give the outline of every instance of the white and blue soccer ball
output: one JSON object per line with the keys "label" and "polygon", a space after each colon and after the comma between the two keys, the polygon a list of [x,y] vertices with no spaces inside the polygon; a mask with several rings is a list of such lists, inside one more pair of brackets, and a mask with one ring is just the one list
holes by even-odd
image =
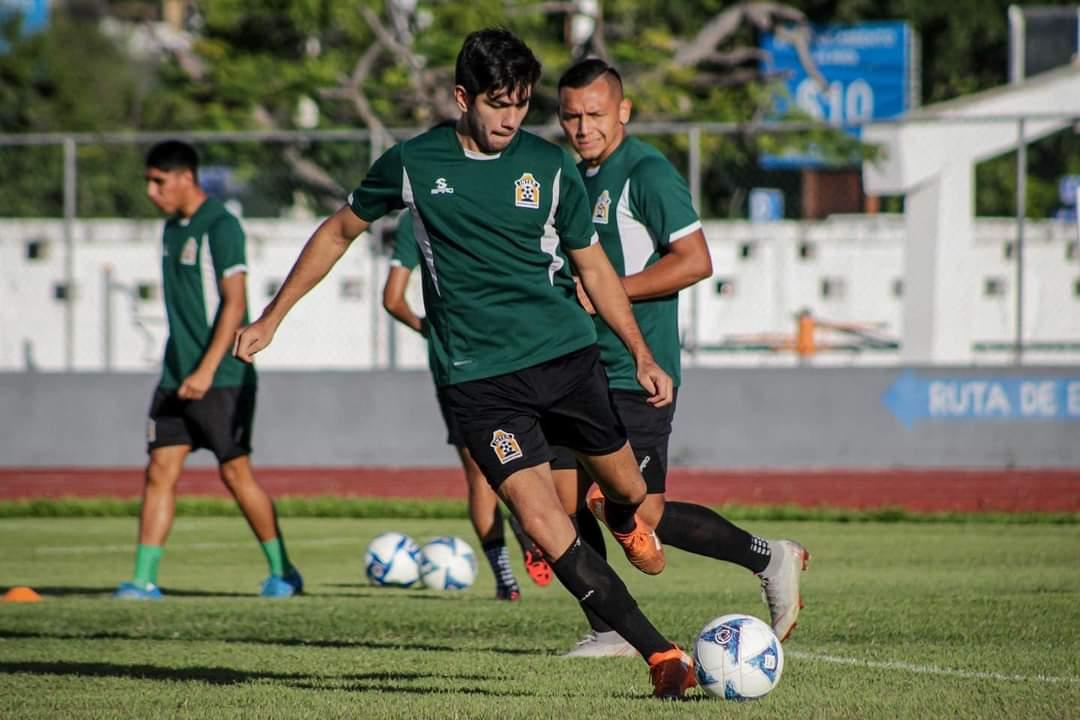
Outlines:
{"label": "white and blue soccer ball", "polygon": [[461,538],[447,536],[434,538],[421,548],[420,579],[426,587],[438,590],[461,590],[470,587],[476,579],[478,570],[477,559],[471,547]]}
{"label": "white and blue soccer ball", "polygon": [[694,656],[697,679],[701,688],[711,695],[728,700],[748,700],[761,698],[770,692],[780,680],[785,662],[781,644],[769,625],[756,617],[742,614],[728,614],[711,620],[699,633],[695,643]]}
{"label": "white and blue soccer ball", "polygon": [[367,547],[364,558],[365,573],[371,583],[378,586],[401,587],[409,587],[418,581],[420,576],[420,549],[417,543],[407,535],[396,532],[385,532],[374,538]]}

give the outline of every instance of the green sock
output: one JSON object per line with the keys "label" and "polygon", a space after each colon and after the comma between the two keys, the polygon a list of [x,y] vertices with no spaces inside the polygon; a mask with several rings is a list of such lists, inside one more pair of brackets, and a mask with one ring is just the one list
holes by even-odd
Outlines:
{"label": "green sock", "polygon": [[276,538],[260,543],[267,560],[271,575],[284,576],[291,565],[289,561],[284,543],[280,536]]}
{"label": "green sock", "polygon": [[157,585],[158,575],[158,567],[163,554],[163,547],[159,545],[148,545],[138,544],[136,550],[134,582],[145,587],[150,584]]}

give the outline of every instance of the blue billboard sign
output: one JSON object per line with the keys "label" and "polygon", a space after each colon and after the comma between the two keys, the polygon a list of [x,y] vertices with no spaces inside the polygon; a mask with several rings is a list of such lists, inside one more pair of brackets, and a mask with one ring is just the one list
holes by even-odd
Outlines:
{"label": "blue billboard sign", "polygon": [[881,396],[882,404],[907,428],[921,421],[1080,421],[1080,377],[986,377],[968,378],[951,376],[923,377],[910,370],[904,370]]}
{"label": "blue billboard sign", "polygon": [[0,21],[6,21],[11,15],[16,14],[21,15],[21,32],[24,36],[32,34],[45,28],[48,22],[49,8],[49,0],[0,0]]}
{"label": "blue billboard sign", "polygon": [[[859,23],[854,25],[813,27],[809,50],[814,63],[824,79],[824,87],[807,72],[800,61],[795,45],[773,33],[764,34],[760,45],[767,55],[762,68],[768,75],[782,78],[786,92],[778,97],[774,106],[777,116],[784,117],[796,108],[812,118],[840,126],[902,116],[911,107],[912,31],[906,22],[888,21]],[[789,155],[772,156],[763,160],[765,167],[780,168],[823,164],[813,152]],[[846,131],[857,138],[860,134],[860,127],[849,127]]]}

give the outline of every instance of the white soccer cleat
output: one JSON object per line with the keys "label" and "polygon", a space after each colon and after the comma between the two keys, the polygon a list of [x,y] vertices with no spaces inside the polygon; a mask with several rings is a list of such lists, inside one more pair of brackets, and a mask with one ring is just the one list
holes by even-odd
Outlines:
{"label": "white soccer cleat", "polygon": [[800,592],[801,573],[807,568],[810,557],[809,552],[799,543],[789,540],[769,541],[771,553],[769,565],[760,575],[763,598],[769,607],[771,619],[771,626],[778,639],[782,642],[788,638],[796,626],[800,609],[804,607]]}
{"label": "white soccer cleat", "polygon": [[599,632],[591,631],[572,649],[564,657],[622,657],[638,655],[638,651],[615,631]]}

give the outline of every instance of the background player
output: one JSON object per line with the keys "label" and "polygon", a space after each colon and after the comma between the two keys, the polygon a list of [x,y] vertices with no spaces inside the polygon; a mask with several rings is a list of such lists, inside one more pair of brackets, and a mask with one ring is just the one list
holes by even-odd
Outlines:
{"label": "background player", "polygon": [[261,587],[262,597],[283,598],[302,592],[303,580],[288,558],[272,501],[255,479],[249,459],[256,394],[256,370],[228,354],[236,330],[247,321],[245,236],[239,222],[218,200],[208,198],[198,183],[198,158],[194,148],[180,141],[166,141],[151,148],[146,159],[147,195],[168,218],[163,231],[163,294],[169,325],[160,381],[153,395],[147,429],[149,460],[146,470],[133,580],[120,584],[114,596],[129,599],[159,599],[158,567],[174,517],[176,487],[188,454],[201,447],[211,450],[218,460],[220,478],[232,494],[259,541],[271,571]]}
{"label": "background player", "polygon": [[[712,274],[711,261],[699,219],[684,180],[660,152],[625,132],[632,108],[617,71],[601,59],[587,59],[568,69],[559,81],[559,119],[566,136],[583,161],[578,166],[588,191],[593,221],[602,246],[622,279],[636,319],[659,363],[678,385],[681,374],[677,292]],[[664,543],[691,552],[735,563],[759,575],[775,632],[783,641],[795,626],[801,604],[799,580],[810,556],[802,546],[790,540],[767,541],[753,536],[703,505],[665,501],[668,447],[676,403],[661,407],[653,406],[636,379],[632,357],[602,318],[595,318],[602,359],[612,390],[612,399],[627,430],[633,450],[648,487],[648,495],[639,512]],[[576,514],[581,536],[603,554],[603,536],[591,512],[578,512],[592,478],[582,471],[576,478],[560,472],[555,478],[566,510]],[[596,656],[631,654],[635,649],[585,607],[592,630],[569,655]],[[595,489],[588,500],[593,513],[603,518],[603,496]],[[587,294],[579,293],[582,304],[593,311]]]}
{"label": "background player", "polygon": [[[496,580],[496,599],[517,600],[520,596],[520,589],[511,569],[505,539],[503,516],[498,498],[471,456],[458,423],[447,410],[441,393],[437,393],[440,409],[448,432],[447,443],[455,446],[466,476],[470,519]],[[400,213],[394,236],[394,247],[383,291],[383,306],[391,316],[426,338],[428,334],[425,319],[417,315],[405,296],[412,272],[419,264],[419,252],[413,232],[413,219],[409,212]],[[541,587],[548,585],[552,578],[551,569],[538,546],[526,535],[512,512],[509,518],[511,527],[522,549],[526,570],[532,580]],[[558,448],[552,463],[553,469],[576,469],[576,457],[564,448]]]}
{"label": "background player", "polygon": [[521,129],[541,67],[533,52],[510,31],[494,28],[471,33],[457,55],[454,96],[462,115],[455,126],[440,126],[391,148],[377,159],[346,205],[321,224],[307,243],[281,288],[256,322],[238,332],[234,352],[245,361],[267,346],[287,312],[325,276],[358,235],[386,213],[407,207],[415,220],[414,232],[424,260],[422,278],[436,384],[443,388],[447,409],[461,425],[468,449],[490,483],[545,553],[559,582],[628,640],[648,663],[655,697],[676,698],[695,683],[692,658],[660,634],[641,611],[620,578],[594,550],[581,543],[554,490],[547,437],[576,451],[607,494],[607,521],[633,565],[652,574],[664,569],[663,552],[652,529],[635,515],[646,491],[622,426],[610,405],[592,321],[577,303],[564,252],[570,255],[597,310],[634,354],[638,380],[658,407],[671,402],[671,380],[656,364],[637,327],[622,285],[596,240],[581,179],[565,151]]}

